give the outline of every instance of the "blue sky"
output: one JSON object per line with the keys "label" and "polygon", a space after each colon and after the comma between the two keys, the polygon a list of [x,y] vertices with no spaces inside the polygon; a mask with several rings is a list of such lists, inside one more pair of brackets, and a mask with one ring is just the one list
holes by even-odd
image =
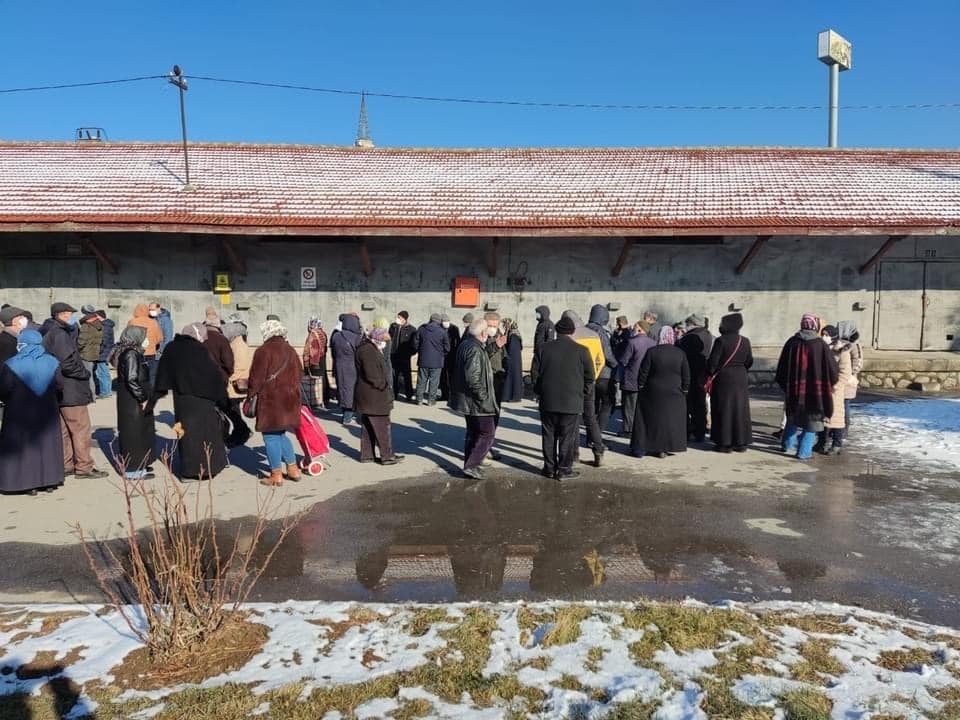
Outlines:
{"label": "blue sky", "polygon": [[[177,62],[190,74],[397,93],[545,101],[647,104],[825,104],[828,70],[816,60],[816,32],[831,26],[854,42],[854,69],[841,75],[841,104],[960,103],[959,1],[955,0],[832,0],[712,0],[661,2],[583,1],[385,2],[290,2],[286,0],[217,2],[0,2],[4,66],[1,88],[161,74]],[[380,146],[465,146],[824,145],[827,112],[658,112],[540,109],[427,103],[374,97],[368,100],[372,138]],[[191,140],[350,144],[356,135],[357,97],[226,86],[194,80],[186,97]],[[77,126],[103,126],[112,140],[171,140],[180,137],[176,90],[159,79],[129,85],[0,95],[0,139],[70,139]],[[960,146],[960,110],[842,111],[839,142],[845,146],[954,147]]]}

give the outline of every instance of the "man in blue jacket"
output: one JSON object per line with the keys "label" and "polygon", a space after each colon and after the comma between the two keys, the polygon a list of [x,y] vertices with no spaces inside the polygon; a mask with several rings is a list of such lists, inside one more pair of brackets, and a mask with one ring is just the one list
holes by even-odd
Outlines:
{"label": "man in blue jacket", "polygon": [[109,359],[115,345],[115,322],[108,319],[105,311],[98,309],[97,314],[101,317],[102,331],[101,347],[99,357],[95,365],[95,375],[97,386],[97,399],[105,399],[112,397],[112,380],[109,365]]}
{"label": "man in blue jacket", "polygon": [[156,320],[162,333],[163,338],[157,353],[161,354],[168,343],[172,341],[175,335],[173,324],[172,317],[168,309],[161,307],[160,303],[154,302],[149,305],[148,310],[149,317]]}
{"label": "man in blue jacket", "polygon": [[438,394],[440,375],[445,363],[445,359],[451,348],[450,339],[446,329],[442,328],[442,316],[435,313],[430,316],[430,321],[419,328],[413,340],[413,346],[418,355],[418,372],[416,392],[416,402],[421,405],[435,405]]}

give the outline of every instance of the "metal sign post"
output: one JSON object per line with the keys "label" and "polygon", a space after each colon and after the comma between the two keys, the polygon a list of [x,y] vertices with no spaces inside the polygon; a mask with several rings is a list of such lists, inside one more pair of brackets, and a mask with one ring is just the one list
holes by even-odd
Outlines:
{"label": "metal sign post", "polygon": [[833,30],[827,30],[818,33],[818,59],[829,66],[829,105],[828,128],[828,146],[835,149],[838,145],[839,87],[839,71],[848,70],[852,67],[852,44]]}
{"label": "metal sign post", "polygon": [[185,105],[184,94],[187,89],[187,82],[179,65],[174,65],[172,71],[168,76],[168,81],[179,89],[179,98],[182,138],[185,168],[185,185],[184,189],[192,189],[190,182],[190,175],[188,155],[187,136],[185,113]]}

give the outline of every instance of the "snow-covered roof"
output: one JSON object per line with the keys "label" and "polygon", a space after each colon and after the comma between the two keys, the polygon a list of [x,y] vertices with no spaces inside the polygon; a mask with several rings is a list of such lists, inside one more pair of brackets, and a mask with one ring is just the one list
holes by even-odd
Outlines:
{"label": "snow-covered roof", "polygon": [[179,144],[110,143],[0,143],[0,229],[122,229],[323,234],[567,234],[584,235],[882,233],[960,232],[960,151],[753,148],[441,149],[411,149],[222,144],[191,144],[189,150],[192,191],[184,191],[184,154]]}

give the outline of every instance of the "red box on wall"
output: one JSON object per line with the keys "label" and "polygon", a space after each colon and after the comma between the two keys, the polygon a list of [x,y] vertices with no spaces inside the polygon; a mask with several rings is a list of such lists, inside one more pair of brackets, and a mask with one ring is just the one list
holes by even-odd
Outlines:
{"label": "red box on wall", "polygon": [[460,307],[473,308],[479,306],[480,283],[479,278],[473,277],[454,277],[452,307]]}

